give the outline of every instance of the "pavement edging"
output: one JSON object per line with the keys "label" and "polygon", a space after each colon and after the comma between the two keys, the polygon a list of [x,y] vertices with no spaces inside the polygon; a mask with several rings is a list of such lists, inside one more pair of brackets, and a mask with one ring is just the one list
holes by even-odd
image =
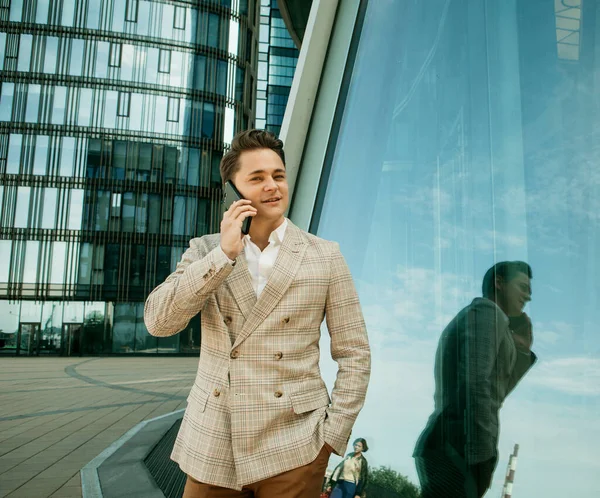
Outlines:
{"label": "pavement edging", "polygon": [[139,423],[118,439],[81,469],[82,498],[104,498],[100,481],[98,470],[101,465],[124,445],[150,423],[156,422],[162,419],[184,413],[185,409],[180,409]]}

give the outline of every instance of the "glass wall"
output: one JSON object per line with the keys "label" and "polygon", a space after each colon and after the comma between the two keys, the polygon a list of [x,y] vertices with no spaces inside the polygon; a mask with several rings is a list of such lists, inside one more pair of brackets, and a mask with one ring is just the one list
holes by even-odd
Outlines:
{"label": "glass wall", "polygon": [[[532,323],[533,347],[538,360],[506,400],[500,411],[498,462],[488,496],[501,496],[509,457],[515,444],[520,444],[513,496],[595,498],[598,493],[600,390],[597,324],[600,320],[600,147],[600,1],[507,0],[502,2],[473,0],[434,0],[427,2],[395,2],[371,0],[363,2],[350,53],[312,228],[319,236],[339,242],[355,278],[367,323],[373,355],[373,371],[366,403],[352,435],[368,439],[370,465],[388,465],[418,483],[412,453],[434,407],[434,362],[442,331],[461,310],[482,294],[482,280],[486,270],[499,261],[525,260],[532,267],[531,302],[524,308]],[[333,380],[337,366],[329,360],[323,370]]]}

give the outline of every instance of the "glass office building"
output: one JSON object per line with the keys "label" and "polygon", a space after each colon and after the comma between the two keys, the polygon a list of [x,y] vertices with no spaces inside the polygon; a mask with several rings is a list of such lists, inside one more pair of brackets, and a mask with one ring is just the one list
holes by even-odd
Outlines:
{"label": "glass office building", "polygon": [[265,129],[279,135],[299,55],[299,51],[296,47],[283,20],[276,0],[261,0],[260,13],[259,45],[257,80],[256,128]]}
{"label": "glass office building", "polygon": [[235,132],[254,125],[257,48],[257,3],[253,0],[194,1],[190,0],[1,0],[0,9],[0,352],[17,355],[198,352],[200,340],[199,320],[193,320],[187,330],[175,337],[158,339],[148,335],[143,322],[143,302],[150,291],[172,271],[191,238],[218,230],[221,190],[218,162]]}
{"label": "glass office building", "polygon": [[[498,261],[523,260],[532,266],[532,300],[524,309],[533,322],[533,348],[539,360],[521,381],[500,411],[499,461],[488,496],[501,497],[508,461],[515,444],[520,446],[512,497],[596,498],[599,492],[600,420],[600,146],[600,0],[431,0],[427,1],[339,0],[317,93],[292,204],[291,217],[295,223],[324,238],[339,242],[356,282],[368,328],[373,356],[373,369],[366,402],[352,433],[369,441],[369,465],[387,465],[418,482],[412,455],[415,443],[433,409],[435,353],[442,330],[454,316],[480,294],[484,272]],[[330,361],[325,333],[322,365],[331,387],[338,366]],[[324,8],[323,0],[313,0],[313,8]],[[288,104],[306,106],[305,101]]]}

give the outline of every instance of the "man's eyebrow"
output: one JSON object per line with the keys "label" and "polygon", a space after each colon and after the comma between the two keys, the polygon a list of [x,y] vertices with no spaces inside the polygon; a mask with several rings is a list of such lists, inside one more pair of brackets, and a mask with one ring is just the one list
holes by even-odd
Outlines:
{"label": "man's eyebrow", "polygon": [[[265,170],[255,170],[248,174],[247,176],[251,176],[257,174],[264,174],[265,172]],[[286,172],[285,171],[285,169],[281,168],[279,168],[274,171],[274,173]]]}

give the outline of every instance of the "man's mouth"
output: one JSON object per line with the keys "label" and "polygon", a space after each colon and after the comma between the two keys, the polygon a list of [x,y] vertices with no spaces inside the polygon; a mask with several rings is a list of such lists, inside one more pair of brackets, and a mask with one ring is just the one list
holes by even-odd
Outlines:
{"label": "man's mouth", "polygon": [[275,203],[282,199],[280,198],[282,197],[273,197],[264,201],[262,202],[265,203]]}

